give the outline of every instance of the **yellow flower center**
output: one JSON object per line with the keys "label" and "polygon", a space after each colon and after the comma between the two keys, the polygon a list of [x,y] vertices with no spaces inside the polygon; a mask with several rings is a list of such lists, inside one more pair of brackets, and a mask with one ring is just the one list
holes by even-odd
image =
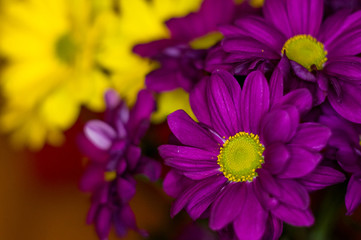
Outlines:
{"label": "yellow flower center", "polygon": [[69,64],[74,62],[76,55],[77,51],[77,47],[74,41],[70,35],[71,34],[64,34],[57,40],[55,48],[56,54],[56,55],[61,61],[66,63]]}
{"label": "yellow flower center", "polygon": [[259,136],[252,133],[240,132],[235,135],[228,138],[223,145],[220,150],[217,162],[220,167],[220,170],[229,181],[236,182],[243,182],[247,181],[251,182],[254,178],[258,176],[255,170],[262,167],[261,166],[264,161],[263,152],[265,148],[259,141]]}
{"label": "yellow flower center", "polygon": [[324,64],[327,60],[327,52],[324,48],[323,44],[313,37],[309,35],[301,34],[303,35],[297,35],[287,40],[282,49],[281,53],[286,55],[289,59],[294,61],[306,68],[310,71],[314,70],[312,66],[315,66],[319,70],[323,69]]}

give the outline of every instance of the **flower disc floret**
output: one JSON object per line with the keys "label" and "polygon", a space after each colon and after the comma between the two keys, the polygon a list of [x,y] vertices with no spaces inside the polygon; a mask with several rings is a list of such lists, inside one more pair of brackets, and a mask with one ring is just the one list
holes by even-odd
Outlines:
{"label": "flower disc floret", "polygon": [[315,38],[310,35],[303,34],[297,35],[292,37],[287,40],[283,46],[281,53],[286,55],[289,59],[294,61],[311,71],[313,64],[319,70],[323,69],[324,64],[327,60],[327,52],[324,48],[324,45]]}
{"label": "flower disc floret", "polygon": [[252,133],[243,132],[239,132],[233,136],[229,137],[224,143],[220,150],[217,162],[220,167],[220,170],[229,181],[234,182],[243,182],[247,181],[251,182],[257,176],[256,169],[261,168],[262,163],[264,163],[264,159],[263,154],[265,148],[259,140],[259,136]]}

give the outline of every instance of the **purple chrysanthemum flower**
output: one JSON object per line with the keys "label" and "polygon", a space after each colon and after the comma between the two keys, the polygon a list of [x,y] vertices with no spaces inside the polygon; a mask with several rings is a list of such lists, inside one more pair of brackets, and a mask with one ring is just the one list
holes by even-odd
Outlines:
{"label": "purple chrysanthemum flower", "polygon": [[134,107],[129,111],[125,103],[120,100],[118,94],[114,91],[109,90],[106,94],[105,98],[107,106],[105,121],[93,120],[87,123],[84,130],[86,138],[80,144],[82,149],[91,162],[85,172],[80,184],[82,190],[92,192],[92,203],[88,214],[87,221],[89,224],[93,223],[100,239],[107,239],[111,226],[114,225],[116,231],[119,236],[124,236],[130,228],[145,234],[145,233],[137,228],[134,215],[128,203],[134,195],[136,182],[134,178],[135,174],[145,174],[150,180],[154,181],[159,177],[160,171],[160,164],[154,160],[143,156],[139,147],[140,141],[149,126],[149,119],[151,114],[155,107],[155,103],[152,95],[149,91],[143,90],[139,92],[137,101]]}
{"label": "purple chrysanthemum flower", "polygon": [[323,12],[324,6],[322,0],[266,0],[263,9],[264,17],[248,16],[239,19],[232,25],[223,27],[222,33],[226,36],[221,45],[223,50],[228,53],[226,57],[221,54],[214,53],[209,61],[214,62],[220,61],[229,63],[234,66],[236,72],[245,67],[252,69],[258,66],[265,68],[260,62],[278,62],[284,54],[289,58],[293,73],[298,77],[285,83],[292,89],[311,84],[312,93],[316,89],[318,93],[313,95],[315,104],[319,104],[324,101],[326,96],[334,109],[344,118],[357,123],[361,123],[361,58],[357,55],[361,53],[361,10],[351,14],[349,11],[340,11],[329,17],[323,21]]}
{"label": "purple chrysanthemum flower", "polygon": [[[171,39],[164,39],[145,44],[137,45],[134,49],[135,52],[143,57],[149,57],[161,63],[161,67],[148,74],[146,78],[146,84],[148,88],[158,92],[168,91],[180,87],[189,92],[203,75],[204,61],[207,52],[204,48],[210,47],[218,42],[223,38],[222,34],[218,32],[219,25],[228,24],[234,20],[238,9],[233,0],[205,0],[202,4],[199,11],[180,18],[174,18],[167,21],[166,23],[171,35]],[[203,41],[198,40],[203,36]]]}
{"label": "purple chrysanthemum flower", "polygon": [[315,221],[309,207],[309,199],[308,190],[314,190],[344,180],[343,175],[329,167],[319,166],[322,156],[319,151],[324,148],[330,135],[330,130],[318,123],[300,123],[300,116],[311,108],[312,97],[307,89],[299,89],[282,96],[282,87],[280,71],[276,70],[271,79],[270,86],[261,72],[257,71],[250,73],[246,79],[242,90],[233,76],[225,70],[218,70],[213,73],[211,77],[201,81],[190,95],[191,106],[199,122],[194,122],[184,111],[179,110],[168,116],[168,124],[175,137],[176,145],[161,145],[159,151],[168,166],[172,167],[165,180],[164,187],[167,194],[176,198],[171,210],[172,217],[184,208],[193,219],[204,217],[210,217],[210,226],[213,230],[234,229],[237,239],[277,239],[282,232],[282,221],[297,226],[310,226]]}
{"label": "purple chrysanthemum flower", "polygon": [[323,105],[323,113],[320,117],[319,122],[331,128],[332,134],[328,143],[328,149],[326,153],[327,158],[337,160],[340,166],[346,171],[352,174],[352,175],[349,181],[345,198],[345,202],[347,210],[347,214],[352,214],[361,203],[361,148],[360,143],[361,129],[361,125],[350,122],[346,120],[339,115],[331,108],[327,105]]}

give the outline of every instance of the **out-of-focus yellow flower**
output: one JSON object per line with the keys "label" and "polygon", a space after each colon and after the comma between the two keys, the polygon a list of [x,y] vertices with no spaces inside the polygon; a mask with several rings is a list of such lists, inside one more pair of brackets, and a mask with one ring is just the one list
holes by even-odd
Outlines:
{"label": "out-of-focus yellow flower", "polygon": [[7,64],[1,75],[1,87],[5,102],[0,121],[1,130],[12,133],[12,140],[17,146],[26,145],[33,149],[39,149],[46,140],[55,145],[60,144],[63,139],[62,132],[75,122],[79,113],[81,104],[95,111],[99,111],[104,108],[103,93],[109,86],[107,78],[97,67],[95,57],[99,47],[98,43],[102,27],[97,16],[106,8],[105,1],[101,4],[99,0],[26,0],[22,1],[4,1],[0,18],[0,53],[6,60]]}
{"label": "out-of-focus yellow flower", "polygon": [[184,16],[190,12],[198,10],[202,1],[200,0],[154,0],[150,1],[144,0],[116,0],[117,6],[121,13],[113,12],[109,12],[106,22],[109,22],[101,45],[103,50],[99,56],[99,61],[103,67],[112,72],[112,81],[116,89],[126,100],[130,105],[134,102],[137,92],[144,87],[144,76],[156,67],[156,63],[141,58],[132,52],[132,48],[137,44],[169,37],[169,32],[164,22],[170,18]]}
{"label": "out-of-focus yellow flower", "polygon": [[78,117],[81,106],[85,106],[94,111],[104,110],[103,95],[105,89],[111,86],[116,88],[129,104],[133,103],[137,93],[144,85],[145,75],[157,65],[132,53],[133,45],[169,36],[169,34],[163,22],[170,18],[184,15],[197,9],[200,5],[201,0],[99,0],[27,0],[15,1],[5,1],[0,17],[0,54],[7,60],[7,65],[1,75],[1,86],[5,101],[0,120],[0,129],[11,134],[11,138],[17,146],[27,145],[34,150],[40,148],[45,141],[58,146],[63,140],[62,132],[72,126]]}

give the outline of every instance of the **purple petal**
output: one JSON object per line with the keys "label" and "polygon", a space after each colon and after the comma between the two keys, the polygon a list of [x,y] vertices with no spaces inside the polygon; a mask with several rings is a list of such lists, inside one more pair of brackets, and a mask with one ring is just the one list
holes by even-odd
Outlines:
{"label": "purple petal", "polygon": [[267,227],[266,231],[265,229],[265,234],[262,239],[263,240],[275,240],[279,239],[282,233],[283,229],[283,222],[276,217],[272,215],[270,215],[266,225]]}
{"label": "purple petal", "polygon": [[236,25],[240,27],[243,31],[243,34],[239,32],[238,34],[245,35],[251,37],[269,47],[269,49],[273,49],[280,54],[284,43],[287,40],[285,36],[271,25],[262,18],[257,16],[247,16],[236,21]]}
{"label": "purple petal", "polygon": [[106,239],[109,234],[111,226],[112,211],[108,208],[109,207],[103,206],[99,211],[97,216],[95,225],[97,234],[102,239]]}
{"label": "purple petal", "polygon": [[273,215],[274,215],[281,220],[284,221],[289,224],[302,227],[305,226],[309,227],[309,226],[313,225],[314,221],[314,217],[309,209],[299,209],[288,206],[284,204],[280,204],[277,208],[271,210]]}
{"label": "purple petal", "polygon": [[173,133],[182,144],[194,147],[208,150],[212,150],[213,152],[217,153],[219,148],[218,143],[211,137],[210,133],[201,127],[193,120],[182,110],[178,110],[168,116],[168,123],[169,127]]}
{"label": "purple petal", "polygon": [[223,70],[220,70],[213,72],[208,85],[207,86],[207,93],[209,113],[210,113],[212,125],[218,134],[227,138],[234,135],[241,130],[240,122],[239,109],[239,104],[241,89],[238,83],[233,76],[229,73]]}
{"label": "purple petal", "polygon": [[[275,102],[276,102],[283,96],[284,86],[284,74],[280,68],[281,67],[276,67],[273,73],[272,74],[270,81],[270,100],[272,106]],[[285,61],[284,58],[282,58],[279,64]]]}
{"label": "purple petal", "polygon": [[211,126],[211,122],[209,109],[208,108],[207,100],[206,81],[207,83],[209,77],[204,77],[204,78],[200,80],[198,84],[194,87],[190,94],[189,99],[192,110],[195,115],[199,121],[210,126]]}
{"label": "purple petal", "polygon": [[187,207],[187,211],[193,220],[195,220],[199,218],[205,211],[214,201],[219,193],[220,189],[222,189],[222,186],[226,183],[227,179],[222,176],[221,176],[214,178],[214,182],[209,182],[206,186],[194,194]]}
{"label": "purple petal", "polygon": [[350,83],[359,84],[361,83],[361,60],[359,57],[349,56],[341,56],[343,57],[338,57],[327,61],[327,64],[324,69],[326,73],[335,77],[341,79]]}
{"label": "purple petal", "polygon": [[303,34],[309,34],[315,37],[320,27],[323,15],[323,0],[294,0],[292,1],[285,1],[287,5],[287,12],[290,24],[294,35]]}
{"label": "purple petal", "polygon": [[277,107],[281,107],[285,105],[292,105],[296,107],[301,114],[303,114],[307,112],[311,109],[312,105],[312,96],[308,90],[303,88],[304,89],[298,89],[290,92],[281,98],[279,100],[274,106],[275,108]]}
{"label": "purple petal", "polygon": [[211,229],[216,230],[220,230],[235,219],[241,211],[245,202],[247,197],[247,193],[245,184],[239,183],[233,183],[228,185],[227,185],[219,195],[212,206],[209,225]]}
{"label": "purple petal", "polygon": [[305,81],[310,82],[316,82],[316,78],[314,74],[308,71],[305,67],[294,61],[290,60],[290,66],[292,67],[293,71],[297,77]]}
{"label": "purple petal", "polygon": [[117,190],[119,198],[121,199],[123,203],[129,202],[133,197],[134,196],[136,191],[135,184],[135,180],[131,179],[127,179],[119,177],[117,180]]}
{"label": "purple petal", "polygon": [[357,123],[361,123],[361,86],[354,84],[349,84],[345,82],[339,81],[340,85],[342,89],[342,96],[338,97],[334,91],[330,91],[328,99],[335,111],[348,120]]}
{"label": "purple petal", "polygon": [[264,155],[265,162],[263,166],[266,169],[271,173],[273,174],[277,174],[281,172],[283,172],[282,171],[286,165],[290,156],[290,154],[288,150],[283,143],[276,142],[266,147],[263,155]]}
{"label": "purple petal", "polygon": [[107,91],[106,90],[105,97],[105,101],[107,108],[113,109],[117,107],[120,103],[121,101],[119,97],[119,95],[115,90],[111,89]]}
{"label": "purple petal", "polygon": [[246,182],[247,188],[247,195],[241,211],[238,215],[233,224],[236,234],[240,240],[253,240],[259,239],[263,236],[266,226],[266,222],[268,217],[268,213],[262,206],[258,200],[254,192],[252,184],[247,184]]}
{"label": "purple petal", "polygon": [[163,182],[163,188],[166,194],[174,198],[175,198],[186,188],[191,184],[194,182],[186,178],[174,170],[170,170],[166,176]]}
{"label": "purple petal", "polygon": [[173,217],[181,211],[189,202],[194,196],[197,192],[204,188],[209,184],[217,179],[216,177],[213,177],[206,180],[195,182],[182,192],[180,194],[177,198],[175,202],[173,204],[171,210],[171,217]]}
{"label": "purple petal", "polygon": [[284,0],[266,0],[264,4],[263,11],[266,21],[272,23],[276,28],[277,29],[283,32],[283,33],[287,38],[292,37],[293,33],[288,16],[288,13],[286,7],[286,1]]}
{"label": "purple petal", "polygon": [[283,179],[278,179],[277,181],[277,185],[279,188],[278,192],[280,192],[280,195],[275,197],[278,197],[279,201],[284,203],[290,206],[301,209],[305,209],[309,206],[310,200],[307,190],[300,184],[297,182],[293,180]]}
{"label": "purple petal", "polygon": [[300,124],[296,134],[292,140],[291,141],[292,144],[294,144],[311,149],[318,151],[322,150],[326,145],[328,140],[331,135],[331,133],[330,129],[322,125],[315,123],[302,123],[304,124]]}
{"label": "purple petal", "polygon": [[298,126],[299,120],[299,115],[298,110],[294,107],[289,107],[285,109],[277,109],[272,111],[266,115],[263,119],[261,125],[261,135],[260,133],[261,140],[266,147],[271,144],[277,142],[285,143],[289,141],[294,135]]}
{"label": "purple petal", "polygon": [[169,69],[161,68],[153,71],[146,76],[146,80],[145,81],[147,88],[153,90],[157,92],[169,91],[175,89],[179,87],[179,84],[177,80],[177,76],[178,72],[175,72],[174,69]]}
{"label": "purple petal", "polygon": [[162,167],[161,163],[151,158],[144,156],[142,156],[140,166],[138,166],[137,171],[137,173],[142,174],[143,174],[148,177],[150,181],[155,181],[159,179],[161,173]]}
{"label": "purple petal", "polygon": [[84,132],[87,137],[94,145],[100,149],[105,150],[109,149],[111,147],[113,139],[115,139],[116,135],[116,133],[114,129],[106,123],[102,121],[98,120],[90,120],[86,125],[84,129]]}
{"label": "purple petal", "polygon": [[318,190],[334,184],[340,183],[344,181],[345,181],[345,175],[340,172],[330,167],[324,166],[318,166],[316,169],[309,174],[302,178],[300,181],[301,184],[304,185],[307,190],[312,191]]}
{"label": "purple petal", "polygon": [[259,128],[260,122],[264,114],[268,111],[270,103],[269,88],[267,81],[263,74],[259,71],[254,71],[248,75],[246,79],[242,90],[241,97],[241,113],[243,128],[244,131],[253,133],[258,134],[260,129]]}
{"label": "purple petal", "polygon": [[[135,104],[130,112],[129,120],[128,122],[128,126],[130,134],[138,133],[139,132],[139,128],[143,125],[144,121],[149,121],[150,116],[151,114],[155,109],[155,101],[153,97],[151,92],[147,90],[141,90],[138,94],[136,103]],[[136,136],[139,137],[143,137],[141,136]]]}
{"label": "purple petal", "polygon": [[185,146],[169,145],[163,145],[158,148],[160,154],[163,159],[172,158],[176,158],[187,159],[195,161],[217,162],[217,155],[213,153],[206,150],[190,147]]}
{"label": "purple petal", "polygon": [[245,56],[242,58],[248,58],[255,57],[271,59],[280,59],[281,57],[280,53],[275,50],[270,48],[266,45],[265,44],[258,41],[251,37],[243,36],[238,36],[240,37],[228,38],[224,39],[222,42],[222,46],[225,52],[235,52],[239,57],[240,55],[241,59],[243,54]]}
{"label": "purple petal", "polygon": [[308,150],[303,148],[296,145],[288,145],[287,147],[291,155],[287,165],[283,171],[279,174],[278,173],[278,177],[283,178],[297,178],[302,177],[312,172],[317,166],[321,160],[322,159],[322,155],[317,152]]}
{"label": "purple petal", "polygon": [[360,204],[361,202],[361,176],[359,173],[358,175],[354,175],[351,177],[347,187],[347,190],[345,198],[345,202],[347,210],[347,214],[350,215],[353,213]]}

